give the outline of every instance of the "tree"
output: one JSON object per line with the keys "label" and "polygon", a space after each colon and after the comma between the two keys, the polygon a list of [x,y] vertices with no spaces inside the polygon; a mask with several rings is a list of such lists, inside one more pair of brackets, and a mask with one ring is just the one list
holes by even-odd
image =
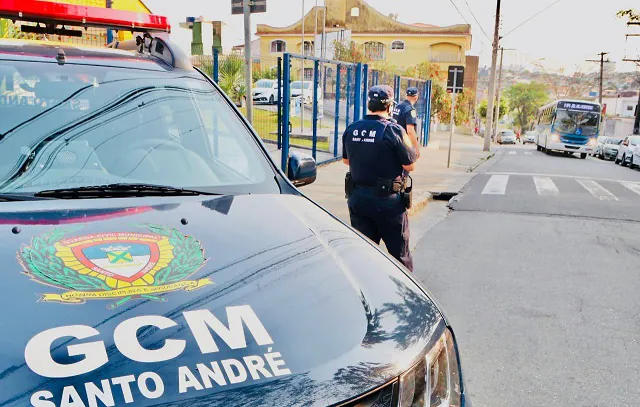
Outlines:
{"label": "tree", "polygon": [[417,65],[409,68],[404,72],[404,76],[412,77],[426,80],[443,81],[446,79],[443,73],[438,65],[432,64],[426,61],[424,61]]}
{"label": "tree", "polygon": [[[482,101],[478,107],[478,112],[481,118],[486,119],[488,107],[488,102],[486,99]],[[501,118],[505,116],[508,112],[508,108],[507,101],[505,98],[501,98],[500,101],[500,109],[499,118]]]}
{"label": "tree", "polygon": [[243,57],[235,54],[231,54],[222,59],[221,58],[219,69],[219,85],[226,94],[235,102],[242,102],[242,100],[246,94],[246,87],[244,83],[244,73],[245,63]]}
{"label": "tree", "polygon": [[547,102],[548,98],[547,90],[544,84],[536,83],[528,84],[516,84],[510,87],[505,91],[505,95],[513,112],[516,114],[515,119],[516,125],[522,130],[529,125],[532,120],[534,119],[538,109]]}
{"label": "tree", "polygon": [[365,49],[364,44],[357,44],[352,41],[334,41],[334,59],[340,61],[355,63],[369,63],[370,59],[367,55]]}

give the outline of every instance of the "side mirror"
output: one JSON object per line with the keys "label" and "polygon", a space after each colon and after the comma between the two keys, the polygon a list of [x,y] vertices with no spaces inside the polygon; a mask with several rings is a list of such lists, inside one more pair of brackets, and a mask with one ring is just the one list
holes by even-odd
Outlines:
{"label": "side mirror", "polygon": [[295,152],[291,152],[289,158],[287,174],[290,181],[297,187],[308,185],[316,181],[317,174],[317,166],[315,160],[310,156]]}

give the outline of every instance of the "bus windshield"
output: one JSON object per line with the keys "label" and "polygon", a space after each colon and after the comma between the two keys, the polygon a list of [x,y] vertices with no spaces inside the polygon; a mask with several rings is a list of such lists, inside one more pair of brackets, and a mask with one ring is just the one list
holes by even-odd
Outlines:
{"label": "bus windshield", "polygon": [[597,134],[600,115],[598,113],[557,110],[554,125],[554,130],[561,133],[576,134],[586,136],[593,136]]}

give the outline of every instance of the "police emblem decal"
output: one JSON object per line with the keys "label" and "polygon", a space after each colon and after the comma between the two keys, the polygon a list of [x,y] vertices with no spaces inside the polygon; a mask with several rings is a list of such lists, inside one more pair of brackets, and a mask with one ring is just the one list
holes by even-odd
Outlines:
{"label": "police emblem decal", "polygon": [[108,307],[114,308],[134,299],[146,299],[166,301],[160,294],[181,290],[193,291],[213,283],[207,278],[196,280],[185,280],[200,269],[206,261],[201,243],[192,236],[186,236],[177,230],[157,225],[143,225],[144,232],[124,232],[104,233],[76,236],[69,236],[75,229],[56,229],[32,239],[31,245],[22,247],[18,255],[18,259],[27,275],[39,283],[68,291],[58,294],[43,294],[39,301],[81,304],[93,299],[114,299],[118,301]]}
{"label": "police emblem decal", "polygon": [[417,116],[417,114],[416,110],[412,110],[411,112],[411,116],[414,118],[418,117]]}

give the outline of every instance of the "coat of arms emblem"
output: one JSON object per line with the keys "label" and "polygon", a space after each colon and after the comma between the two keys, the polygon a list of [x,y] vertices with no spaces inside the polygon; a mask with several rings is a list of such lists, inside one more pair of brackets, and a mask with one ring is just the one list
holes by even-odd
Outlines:
{"label": "coat of arms emblem", "polygon": [[24,246],[18,254],[18,258],[26,274],[39,283],[66,290],[62,293],[44,294],[40,300],[80,304],[92,299],[113,299],[117,301],[109,306],[114,308],[134,299],[165,300],[162,294],[179,290],[192,291],[213,283],[209,279],[187,280],[203,266],[206,261],[203,249],[199,241],[176,230],[157,225],[143,225],[147,231],[102,233],[77,236],[68,236],[74,231],[69,229],[56,229],[32,239],[31,245]]}

